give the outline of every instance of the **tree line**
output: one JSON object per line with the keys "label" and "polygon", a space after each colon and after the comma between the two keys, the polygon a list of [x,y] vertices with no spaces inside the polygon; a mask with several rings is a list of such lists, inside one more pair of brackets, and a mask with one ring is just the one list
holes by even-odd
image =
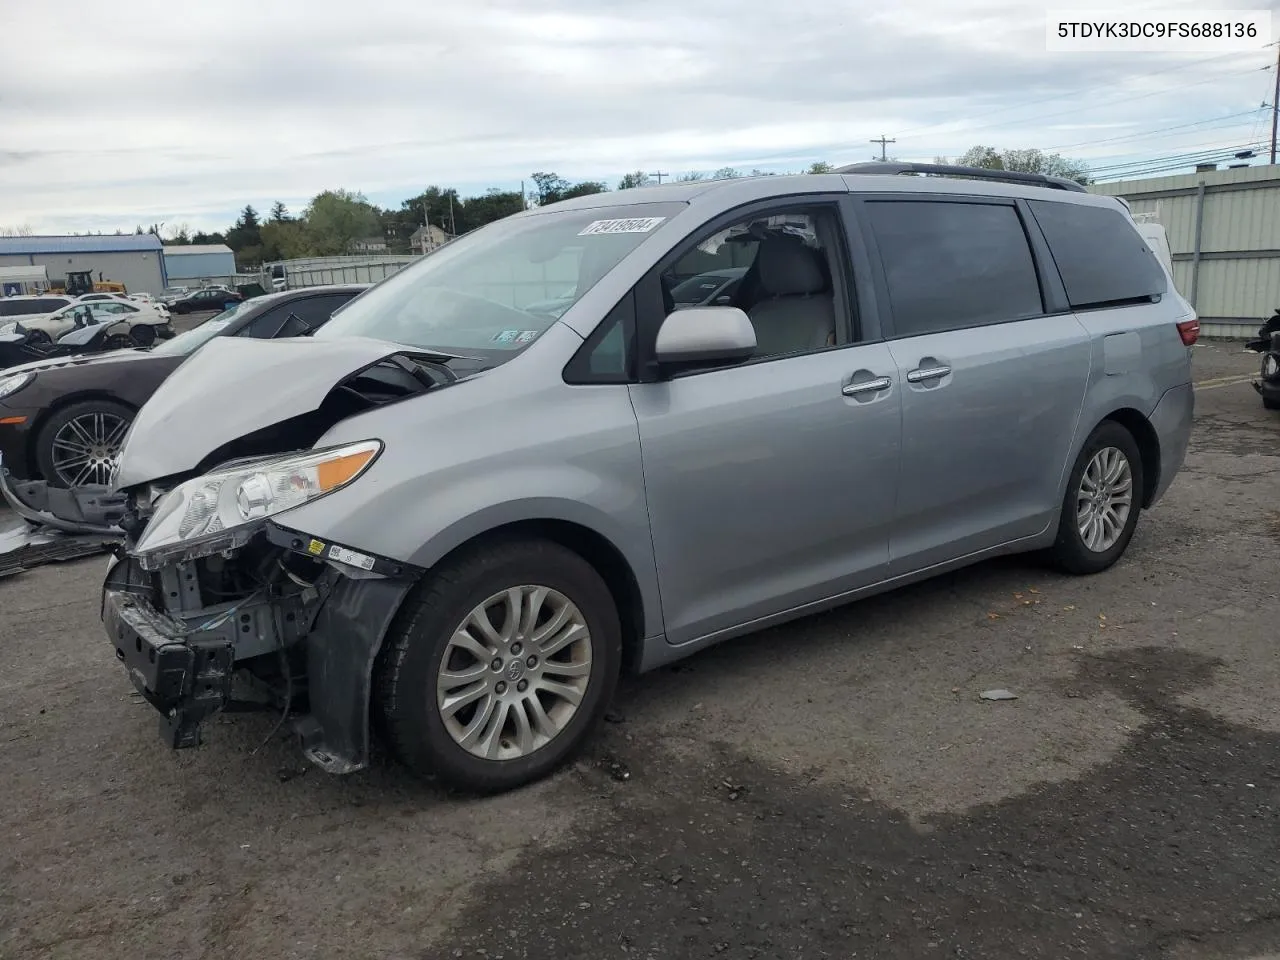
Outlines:
{"label": "tree line", "polygon": [[[425,223],[455,237],[530,207],[544,205],[575,197],[608,192],[610,186],[600,181],[571,182],[553,172],[535,172],[530,177],[532,188],[521,192],[492,188],[480,194],[463,198],[456,189],[433,186],[401,201],[399,207],[381,207],[370,202],[362,193],[342,189],[326,190],[316,195],[296,216],[281,202],[275,202],[265,219],[251,204],[244,207],[236,221],[224,231],[193,232],[183,224],[173,228],[161,239],[168,245],[224,243],[234,251],[239,269],[252,269],[264,262],[305,257],[341,255],[353,252],[361,241],[385,242],[387,253],[413,253],[411,237]],[[1036,150],[999,150],[985,146],[974,146],[954,162],[963,165],[1043,173],[1088,182],[1088,168],[1084,163]],[[671,179],[679,182],[773,175],[777,172],[723,167],[712,172],[686,172]],[[615,189],[632,189],[652,185],[656,177],[639,169],[620,178]],[[834,165],[821,160],[798,172],[816,174],[833,172]],[[161,226],[154,224],[144,230],[140,224],[135,232],[161,234]],[[934,162],[948,163],[947,158],[937,157]]]}

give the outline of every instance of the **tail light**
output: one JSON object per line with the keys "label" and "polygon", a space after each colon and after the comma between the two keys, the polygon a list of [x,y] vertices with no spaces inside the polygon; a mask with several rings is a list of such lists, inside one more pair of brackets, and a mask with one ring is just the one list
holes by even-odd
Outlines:
{"label": "tail light", "polygon": [[1200,322],[1198,318],[1199,317],[1177,323],[1177,330],[1184,345],[1189,347],[1193,345],[1197,342],[1200,332]]}

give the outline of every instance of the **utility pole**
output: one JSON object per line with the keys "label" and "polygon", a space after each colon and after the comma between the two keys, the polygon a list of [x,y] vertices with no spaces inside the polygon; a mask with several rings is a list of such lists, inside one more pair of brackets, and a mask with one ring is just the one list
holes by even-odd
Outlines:
{"label": "utility pole", "polygon": [[671,175],[668,173],[659,171],[648,174],[653,177],[654,177],[660,186],[664,177],[668,177]]}
{"label": "utility pole", "polygon": [[1277,129],[1280,118],[1280,41],[1276,42],[1277,50],[1276,72],[1272,106],[1272,121],[1270,155],[1270,163],[1274,165],[1277,161]]}
{"label": "utility pole", "polygon": [[450,234],[456,236],[456,221],[454,217],[453,200],[453,194],[451,190],[448,194],[449,202]]}
{"label": "utility pole", "polygon": [[887,160],[886,151],[886,146],[891,143],[896,143],[896,139],[886,139],[882,134],[881,138],[869,140],[869,142],[881,144],[881,155],[880,159],[882,162]]}

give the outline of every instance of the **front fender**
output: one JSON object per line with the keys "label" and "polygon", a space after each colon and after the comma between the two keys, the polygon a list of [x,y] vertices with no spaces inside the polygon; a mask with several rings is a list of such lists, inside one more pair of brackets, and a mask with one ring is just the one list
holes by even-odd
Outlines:
{"label": "front fender", "polygon": [[329,773],[344,774],[366,767],[369,761],[373,674],[377,657],[389,629],[413,583],[405,580],[356,580],[338,577],[318,614],[305,643],[310,712],[296,722],[306,757]]}
{"label": "front fender", "polygon": [[289,525],[318,537],[428,570],[455,549],[484,534],[519,522],[556,521],[578,526],[608,541],[627,564],[639,588],[646,633],[660,633],[662,618],[647,506],[638,468],[633,475],[627,471],[593,470],[571,463],[532,465],[480,471],[460,470],[450,482],[449,472],[411,479],[391,488],[379,487],[375,496],[358,495],[359,485],[292,512],[287,519]]}

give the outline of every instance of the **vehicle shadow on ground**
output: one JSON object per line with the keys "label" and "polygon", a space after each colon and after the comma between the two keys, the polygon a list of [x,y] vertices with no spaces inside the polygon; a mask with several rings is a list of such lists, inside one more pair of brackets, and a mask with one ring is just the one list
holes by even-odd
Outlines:
{"label": "vehicle shadow on ground", "polygon": [[1280,944],[1280,856],[1275,827],[1280,805],[1280,739],[1178,704],[1178,696],[1209,683],[1216,662],[1184,651],[1150,647],[1091,657],[1080,654],[1062,692],[1087,698],[1104,692],[1120,697],[1142,715],[1142,723],[1117,755],[1077,779],[1049,784],[963,813],[931,816],[925,829],[870,798],[797,781],[718,744],[710,747],[706,765],[672,763],[659,744],[622,743],[616,730],[607,731],[605,748],[638,757],[661,776],[647,777],[643,796],[623,782],[607,786],[610,813],[554,848],[534,850],[500,878],[478,888],[438,950],[423,952],[422,959],[457,956],[593,958],[642,956],[825,957],[1019,957],[1023,956],[1242,957]]}

